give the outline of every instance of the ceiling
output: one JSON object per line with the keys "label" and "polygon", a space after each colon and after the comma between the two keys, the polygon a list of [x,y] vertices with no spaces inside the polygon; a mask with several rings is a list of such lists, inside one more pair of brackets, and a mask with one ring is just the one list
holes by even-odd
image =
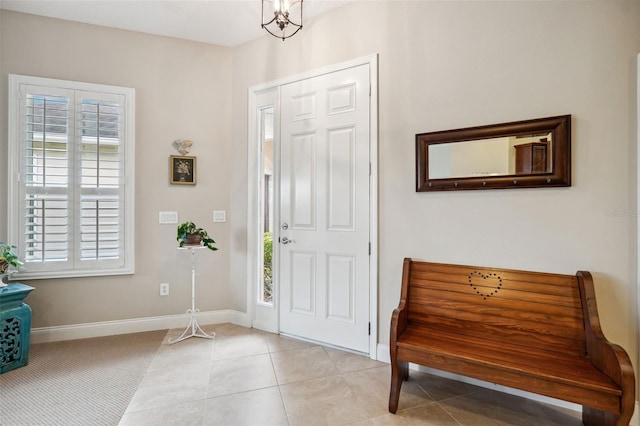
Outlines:
{"label": "ceiling", "polygon": [[[260,28],[261,0],[75,0],[0,0],[0,8],[20,12],[86,23],[196,41],[229,47],[233,47],[260,37],[267,33]],[[304,0],[304,22],[313,17],[345,4],[353,0]]]}

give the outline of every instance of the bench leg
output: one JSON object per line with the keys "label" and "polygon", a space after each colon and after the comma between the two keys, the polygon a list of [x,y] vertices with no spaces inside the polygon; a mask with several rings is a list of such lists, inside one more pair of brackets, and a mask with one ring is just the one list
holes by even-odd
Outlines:
{"label": "bench leg", "polygon": [[390,412],[395,414],[397,410],[399,401],[399,397],[402,384],[403,381],[408,379],[408,361],[396,361],[391,363],[391,384],[390,389],[389,408],[389,412]]}
{"label": "bench leg", "polygon": [[633,413],[633,409],[629,412],[625,413],[625,410],[619,415],[588,407],[583,406],[582,417],[583,424],[587,426],[628,426]]}

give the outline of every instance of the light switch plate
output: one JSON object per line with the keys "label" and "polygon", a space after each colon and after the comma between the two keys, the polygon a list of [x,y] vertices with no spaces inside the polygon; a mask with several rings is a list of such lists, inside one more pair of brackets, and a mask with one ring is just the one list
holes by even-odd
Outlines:
{"label": "light switch plate", "polygon": [[226,222],[226,211],[224,210],[214,210],[213,213],[213,222]]}
{"label": "light switch plate", "polygon": [[178,222],[178,212],[172,211],[160,211],[159,214],[159,224],[177,224]]}

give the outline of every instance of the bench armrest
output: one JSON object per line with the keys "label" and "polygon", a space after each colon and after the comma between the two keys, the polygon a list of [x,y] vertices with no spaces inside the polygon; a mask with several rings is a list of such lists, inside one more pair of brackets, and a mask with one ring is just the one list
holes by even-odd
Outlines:
{"label": "bench armrest", "polygon": [[407,304],[409,281],[411,274],[411,264],[412,262],[410,258],[404,258],[400,300],[398,307],[394,310],[391,318],[390,337],[390,345],[393,358],[395,350],[397,339],[407,328],[408,314],[408,309]]}
{"label": "bench armrest", "polygon": [[585,330],[587,357],[597,368],[613,380],[622,390],[624,400],[630,399],[632,406],[635,402],[635,381],[633,367],[628,355],[622,347],[607,340],[602,331],[598,314],[592,275],[586,271],[578,271],[577,275],[585,325]]}

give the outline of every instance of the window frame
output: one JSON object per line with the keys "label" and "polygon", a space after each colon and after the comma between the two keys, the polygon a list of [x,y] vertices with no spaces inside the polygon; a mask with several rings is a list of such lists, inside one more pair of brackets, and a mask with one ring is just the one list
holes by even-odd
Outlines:
{"label": "window frame", "polygon": [[[24,204],[19,197],[25,193],[25,179],[22,175],[25,163],[24,138],[21,126],[23,111],[21,104],[22,99],[21,86],[40,86],[47,91],[70,91],[75,93],[69,101],[75,103],[71,109],[74,113],[69,122],[71,144],[69,148],[77,152],[81,142],[75,134],[78,124],[77,100],[80,92],[98,94],[106,99],[115,96],[124,96],[122,117],[124,124],[121,138],[123,146],[122,192],[118,199],[122,206],[121,221],[122,258],[119,262],[107,261],[88,261],[85,267],[78,266],[76,260],[81,249],[80,245],[76,245],[74,237],[69,238],[70,247],[68,256],[73,259],[63,268],[53,265],[29,271],[29,265],[25,261],[25,269],[13,276],[18,279],[39,279],[119,275],[134,274],[135,268],[135,89],[126,87],[81,82],[10,74],[9,79],[8,125],[7,190],[8,197],[7,214],[7,229],[8,241],[17,246],[20,251],[20,257],[23,261],[25,252],[24,231],[20,225]],[[70,218],[70,225],[74,230],[79,219],[81,200],[76,195],[80,192],[82,176],[74,175],[78,167],[78,159],[72,164],[68,164],[68,168],[73,170],[74,177],[66,190],[74,204],[68,207]]]}

